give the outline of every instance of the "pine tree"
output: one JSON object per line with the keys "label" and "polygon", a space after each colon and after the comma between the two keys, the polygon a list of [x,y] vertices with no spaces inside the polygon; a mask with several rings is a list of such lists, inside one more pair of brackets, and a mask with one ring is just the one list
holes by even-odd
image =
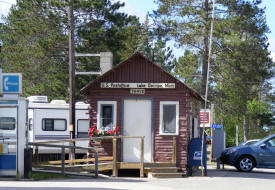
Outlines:
{"label": "pine tree", "polygon": [[163,36],[163,32],[161,28],[154,28],[154,26],[149,24],[149,17],[150,16],[146,15],[145,21],[141,26],[140,30],[140,34],[138,36],[137,45],[137,49],[135,50],[141,53],[149,60],[153,62],[168,72],[172,72],[172,71],[175,66],[176,60],[174,57],[173,52],[171,48],[167,47],[167,41]]}
{"label": "pine tree", "polygon": [[[271,69],[273,64],[269,56],[266,34],[268,31],[264,16],[264,9],[259,8],[261,1],[246,1],[242,0],[230,1],[222,0],[216,2],[215,16],[213,36],[213,53],[211,57],[210,78],[210,88],[209,97],[211,101],[217,104],[217,121],[231,125],[239,124],[243,125],[244,140],[248,139],[248,122],[249,113],[247,107],[249,103],[255,98],[260,101],[259,94],[260,90],[271,76]],[[176,67],[176,74],[184,78],[187,83],[197,82],[197,78],[188,78],[186,73],[191,74],[201,69],[202,73],[202,82],[201,93],[205,93],[206,70],[209,47],[210,17],[212,9],[212,1],[208,0],[201,1],[197,0],[189,1],[157,0],[159,6],[154,15],[159,18],[157,24],[166,28],[168,36],[175,40],[177,45],[193,51],[193,55],[198,55],[202,65],[198,64],[197,59],[191,54],[182,57]]]}
{"label": "pine tree", "polygon": [[[75,22],[75,38],[76,52],[81,53],[97,53],[109,51],[113,52],[114,56],[114,64],[118,63],[129,56],[134,52],[125,41],[130,41],[129,33],[136,35],[139,24],[137,17],[129,16],[118,11],[124,4],[119,2],[113,3],[109,0],[61,1],[31,0],[19,0],[16,5],[12,7],[11,12],[5,20],[5,24],[1,28],[0,38],[2,42],[2,49],[0,57],[2,61],[0,66],[3,68],[3,72],[23,72],[23,96],[36,95],[48,95],[49,99],[56,98],[68,99],[68,58],[67,17],[66,6],[73,6]],[[78,71],[99,71],[99,58],[82,57],[76,59]],[[89,82],[95,78],[95,76],[76,76],[76,93],[78,91]],[[81,99],[78,92],[75,99]]]}

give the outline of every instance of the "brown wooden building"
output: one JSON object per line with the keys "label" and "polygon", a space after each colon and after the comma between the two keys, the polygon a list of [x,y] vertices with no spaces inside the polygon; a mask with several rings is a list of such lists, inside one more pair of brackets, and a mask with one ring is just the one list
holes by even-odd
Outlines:
{"label": "brown wooden building", "polygon": [[[188,143],[192,137],[199,137],[199,114],[202,97],[183,83],[165,71],[155,64],[149,61],[139,53],[136,53],[129,58],[87,85],[80,91],[83,95],[87,96],[87,100],[90,105],[89,111],[91,122],[91,126],[96,125],[98,129],[106,127],[121,126],[121,135],[126,136],[145,136],[144,145],[144,162],[171,162],[173,148],[172,143],[173,137],[176,137],[177,146],[176,157],[176,164],[185,174],[187,170],[188,148]],[[121,142],[120,160],[127,162],[137,162],[139,159],[139,143],[133,139],[128,139]]]}

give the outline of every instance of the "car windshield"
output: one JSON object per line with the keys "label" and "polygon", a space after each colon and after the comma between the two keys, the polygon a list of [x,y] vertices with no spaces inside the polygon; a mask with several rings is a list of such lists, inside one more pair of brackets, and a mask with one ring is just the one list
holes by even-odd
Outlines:
{"label": "car windshield", "polygon": [[253,146],[258,146],[265,142],[265,141],[273,136],[274,138],[274,135],[270,136],[264,138],[253,144]]}

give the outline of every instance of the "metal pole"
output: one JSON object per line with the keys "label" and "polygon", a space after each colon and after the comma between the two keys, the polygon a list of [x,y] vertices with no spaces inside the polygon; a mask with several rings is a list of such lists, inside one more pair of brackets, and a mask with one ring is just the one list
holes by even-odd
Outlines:
{"label": "metal pole", "polygon": [[[75,137],[75,96],[74,98],[75,90],[75,60],[74,56],[75,54],[74,35],[74,23],[73,12],[73,8],[74,7],[70,6],[68,8],[68,28],[69,48],[69,90],[70,88],[69,95],[70,95],[69,100],[69,123],[70,139],[74,139]],[[75,149],[73,148],[71,149],[70,150],[70,158],[71,160],[75,158]],[[75,146],[75,142],[71,142],[70,145]]]}
{"label": "metal pole", "polygon": [[214,123],[214,104],[211,104],[211,112],[210,110],[211,120],[210,125],[211,137],[212,137],[210,141],[211,141],[211,146],[210,155],[210,159],[212,162],[213,156],[213,130],[212,126]]}
{"label": "metal pole", "polygon": [[[213,6],[211,22],[210,34],[209,47],[208,61],[207,72],[206,89],[205,93],[205,97],[204,112],[206,113],[207,100],[208,96],[208,87],[209,77],[210,61],[212,45],[213,28],[214,19],[215,5],[215,0],[213,0]],[[204,176],[205,176],[205,171],[203,167],[203,159],[204,151],[205,131],[205,124],[203,124],[203,132],[202,137],[201,154],[201,175]]]}
{"label": "metal pole", "polygon": [[98,178],[98,153],[99,152],[95,151],[95,177]]}
{"label": "metal pole", "polygon": [[63,146],[61,149],[61,172],[63,176],[65,173],[65,149]]}

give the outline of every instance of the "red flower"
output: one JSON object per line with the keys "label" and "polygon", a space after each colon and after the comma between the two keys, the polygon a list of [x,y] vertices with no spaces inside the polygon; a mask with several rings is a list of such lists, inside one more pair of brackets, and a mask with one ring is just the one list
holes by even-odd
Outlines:
{"label": "red flower", "polygon": [[90,129],[89,127],[88,133],[89,131],[89,136],[93,137],[94,136],[98,136],[98,132],[99,132],[94,124]]}
{"label": "red flower", "polygon": [[118,127],[113,126],[113,130],[104,131],[100,132],[96,127],[94,124],[90,129],[89,127],[88,133],[89,131],[89,136],[93,137],[98,136],[104,136],[104,135],[108,136],[112,136],[119,135],[120,133],[119,127],[117,126]]}

